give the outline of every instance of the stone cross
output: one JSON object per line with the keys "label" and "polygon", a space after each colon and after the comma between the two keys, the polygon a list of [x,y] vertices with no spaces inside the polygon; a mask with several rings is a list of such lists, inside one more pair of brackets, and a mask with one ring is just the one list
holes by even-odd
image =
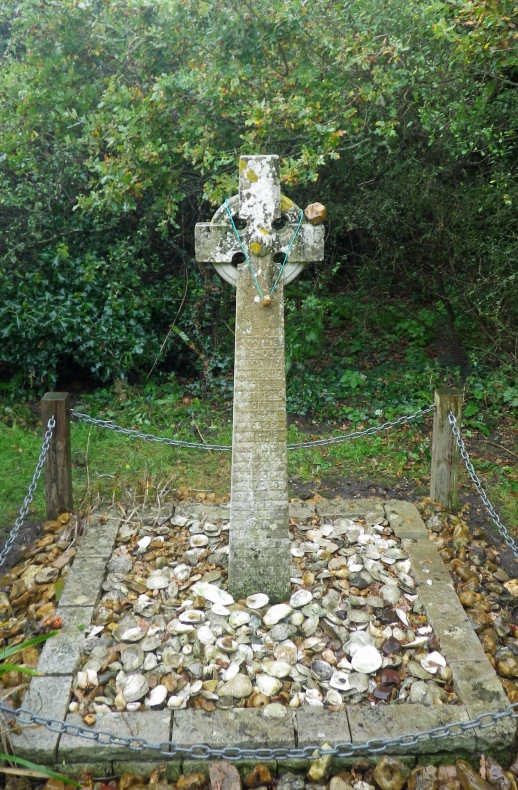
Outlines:
{"label": "stone cross", "polygon": [[237,287],[230,525],[229,590],[236,600],[257,592],[265,592],[273,603],[290,597],[290,548],[288,514],[287,438],[283,285],[295,278],[307,263],[323,260],[324,228],[303,222],[290,251],[289,260],[271,297],[270,292],[300,219],[300,209],[280,192],[279,161],[278,156],[242,156],[239,165],[239,193],[227,203],[265,299],[260,296],[248,264],[242,262],[243,254],[225,206],[219,208],[210,223],[197,223],[196,228],[196,260],[213,264],[221,277]]}

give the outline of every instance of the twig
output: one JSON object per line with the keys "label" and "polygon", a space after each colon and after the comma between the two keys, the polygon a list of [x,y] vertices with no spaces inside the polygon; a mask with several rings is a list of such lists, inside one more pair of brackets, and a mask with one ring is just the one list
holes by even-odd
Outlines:
{"label": "twig", "polygon": [[486,443],[490,444],[500,449],[505,451],[507,453],[516,458],[518,458],[518,454],[515,453],[504,446],[500,444],[490,440],[483,438],[482,441]]}
{"label": "twig", "polygon": [[[201,439],[204,444],[208,444],[207,443],[200,430],[196,422],[194,420],[193,423],[194,424],[199,435]],[[212,456],[213,454],[211,450],[209,450],[210,455]]]}
{"label": "twig", "polygon": [[184,304],[187,295],[188,289],[189,278],[187,269],[185,269],[186,282],[184,292],[180,306],[174,319],[161,346],[158,354],[154,361],[152,366],[149,372],[146,377],[146,381],[150,377],[157,363],[159,358],[163,351],[166,345],[171,333],[180,314]]}

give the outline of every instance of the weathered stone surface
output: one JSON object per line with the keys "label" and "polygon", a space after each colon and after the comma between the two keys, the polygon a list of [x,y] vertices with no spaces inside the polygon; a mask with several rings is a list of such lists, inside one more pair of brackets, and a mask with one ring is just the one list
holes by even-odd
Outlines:
{"label": "weathered stone surface", "polygon": [[338,742],[349,742],[351,738],[349,725],[346,711],[340,711],[332,713],[322,708],[313,708],[309,706],[296,710],[296,718],[299,748],[311,745],[320,745],[325,742],[331,745]]}
{"label": "weathered stone surface", "polygon": [[209,768],[209,772],[212,790],[241,790],[241,779],[238,771],[236,767],[230,763],[225,761],[218,761],[210,764]]}
{"label": "weathered stone surface", "polygon": [[315,505],[302,501],[295,502],[289,502],[289,517],[299,520],[305,520],[310,518],[314,516],[316,512]]}
{"label": "weathered stone surface", "polygon": [[381,500],[377,498],[366,498],[368,499],[348,500],[319,500],[316,505],[317,514],[323,517],[340,517],[350,518],[361,517],[366,519],[368,523],[378,523],[385,518],[385,512]]}
{"label": "weathered stone surface", "polygon": [[[72,681],[72,676],[64,677],[34,677],[31,681],[30,686],[23,698],[23,707],[35,713],[62,720],[65,718],[68,707]],[[56,761],[56,754],[59,734],[52,732],[41,726],[30,726],[22,726],[20,734],[13,734],[11,738],[13,751],[17,756],[45,765],[53,765]]]}
{"label": "weathered stone surface", "polygon": [[[454,661],[450,664],[453,675],[453,681],[467,709],[470,718],[474,718],[485,712],[503,712],[510,704],[498,676],[486,658],[482,661]],[[499,720],[493,727],[476,730],[477,748],[481,751],[493,751],[497,748],[504,749],[510,746],[513,741],[517,723],[510,718]]]}
{"label": "weathered stone surface", "polygon": [[[402,706],[387,705],[370,708],[348,706],[347,714],[353,743],[362,743],[370,739],[389,736],[394,739],[404,734],[415,733],[453,722],[469,721],[469,715],[465,706],[441,706],[433,705],[429,707],[416,704]],[[461,735],[453,735],[447,738],[423,741],[411,747],[412,754],[461,751],[475,748],[476,740],[472,731]],[[404,752],[401,745],[386,749],[389,754],[400,754]]]}
{"label": "weathered stone surface", "polygon": [[102,582],[104,578],[105,570],[105,563],[102,557],[85,557],[74,562],[73,569],[69,574],[62,594],[60,600],[60,606],[95,606],[100,595]]}
{"label": "weathered stone surface", "polygon": [[[170,729],[171,711],[151,711],[97,714],[95,724],[92,729],[103,730],[125,738],[136,737],[141,737],[152,743],[168,742],[170,738]],[[116,746],[90,741],[80,737],[69,735],[63,735],[59,743],[58,758],[67,762],[98,762],[118,758],[118,760],[132,759],[135,755],[135,751],[125,746]],[[148,759],[156,761],[156,751],[149,749],[145,749],[138,753],[139,759],[144,760]],[[80,714],[68,714],[67,722],[81,726],[85,726]]]}
{"label": "weathered stone surface", "polygon": [[390,500],[385,503],[385,510],[386,516],[396,536],[400,538],[419,539],[428,539],[428,533],[426,528],[416,507],[413,503],[397,500]]}
{"label": "weathered stone surface", "polygon": [[94,607],[70,607],[60,606],[56,614],[62,620],[63,625],[58,634],[46,642],[40,655],[37,667],[38,671],[46,675],[65,675],[74,673],[78,666],[81,655],[81,649],[85,638],[83,629],[91,623]]}
{"label": "weathered stone surface", "polygon": [[464,660],[469,657],[472,661],[487,661],[481,644],[470,623],[469,619],[456,594],[452,584],[433,583],[431,586],[425,585],[419,588],[419,596],[425,608],[427,617],[437,636],[440,644],[448,662]]}
{"label": "weathered stone surface", "polygon": [[119,527],[120,519],[112,518],[101,521],[99,517],[93,515],[86,527],[85,532],[81,537],[78,551],[75,562],[77,562],[85,557],[99,556],[105,558],[110,558],[114,546]]}
{"label": "weathered stone surface", "polygon": [[191,709],[174,712],[172,740],[179,745],[186,746],[201,743],[220,747],[225,746],[234,746],[249,747],[261,745],[290,747],[295,745],[293,720],[291,715],[281,719],[266,719],[258,709],[237,709],[225,711],[216,711],[208,715]]}
{"label": "weathered stone surface", "polygon": [[194,519],[199,519],[206,515],[207,520],[211,522],[216,522],[222,520],[229,520],[230,516],[230,507],[227,505],[218,505],[207,503],[179,503],[175,509],[175,514]]}
{"label": "weathered stone surface", "polygon": [[[421,539],[403,539],[402,543],[402,547],[407,553],[412,565],[412,573],[418,585],[432,586],[438,583],[451,584],[451,577],[443,561],[438,553],[436,547],[426,538]],[[428,584],[431,580],[432,585]]]}

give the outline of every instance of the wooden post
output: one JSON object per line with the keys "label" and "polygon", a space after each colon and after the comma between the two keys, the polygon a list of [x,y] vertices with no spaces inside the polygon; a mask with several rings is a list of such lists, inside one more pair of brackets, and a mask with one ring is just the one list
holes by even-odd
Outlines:
{"label": "wooden post", "polygon": [[462,393],[456,389],[441,388],[435,391],[434,405],[435,409],[433,427],[432,456],[430,498],[444,506],[448,512],[455,513],[457,509],[458,478],[460,453],[448,419],[449,411],[453,413],[460,428],[462,408]]}
{"label": "wooden post", "polygon": [[70,428],[70,406],[68,393],[60,393],[52,392],[45,394],[41,401],[41,413],[43,433],[45,433],[49,419],[54,415],[56,421],[45,464],[46,504],[46,520],[54,520],[63,512],[72,510],[73,504]]}

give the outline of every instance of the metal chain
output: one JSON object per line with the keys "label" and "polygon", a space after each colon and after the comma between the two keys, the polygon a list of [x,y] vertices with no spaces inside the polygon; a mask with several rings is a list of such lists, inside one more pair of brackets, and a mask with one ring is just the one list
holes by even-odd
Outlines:
{"label": "metal chain", "polygon": [[218,748],[203,744],[195,744],[188,747],[180,746],[173,742],[151,743],[144,738],[134,736],[127,738],[102,730],[96,730],[53,718],[38,715],[24,708],[15,710],[0,702],[0,711],[6,714],[8,719],[15,718],[19,724],[27,726],[34,725],[42,726],[51,732],[79,737],[105,745],[122,746],[136,752],[151,750],[163,756],[172,757],[182,756],[195,759],[254,760],[264,761],[294,759],[314,759],[320,756],[352,757],[358,754],[377,754],[385,752],[390,747],[413,747],[424,741],[442,739],[460,735],[475,728],[486,729],[505,718],[518,719],[517,702],[511,705],[503,711],[497,713],[487,712],[465,722],[455,722],[415,733],[408,733],[395,738],[383,739],[370,739],[364,743],[337,742],[333,747],[325,748],[318,744],[301,747],[273,747],[243,748],[236,746]]}
{"label": "metal chain", "polygon": [[287,445],[288,449],[296,449],[330,445],[340,443],[350,439],[354,439],[362,436],[375,434],[379,432],[388,430],[393,427],[405,424],[411,421],[419,418],[429,413],[434,411],[435,407],[434,405],[420,409],[411,415],[403,416],[393,421],[386,422],[378,426],[374,426],[360,431],[356,431],[349,434],[332,437]]}
{"label": "metal chain", "polygon": [[53,415],[48,421],[39,458],[26,496],[18,516],[5,544],[0,553],[0,567],[2,567],[16,539],[24,520],[27,515],[29,507],[33,500],[34,493],[48,452],[54,428],[56,423]]}
{"label": "metal chain", "polygon": [[[192,449],[223,451],[232,451],[231,445],[197,443],[160,437],[130,429],[124,428],[110,421],[98,419],[72,409],[71,414],[79,420],[105,428],[131,437],[153,442]],[[287,449],[291,450],[336,444],[366,435],[372,435],[409,422],[434,411],[434,405],[420,409],[411,415],[401,417],[393,421],[386,422],[379,426],[372,426],[363,430],[353,432],[349,434],[304,442],[287,444]]]}
{"label": "metal chain", "polygon": [[473,466],[458,427],[454,414],[450,411],[448,415],[448,420],[460,451],[461,456],[464,462],[469,475],[477,490],[486,509],[497,528],[499,533],[513,552],[514,556],[518,558],[518,546],[501,520],[490,500]]}

